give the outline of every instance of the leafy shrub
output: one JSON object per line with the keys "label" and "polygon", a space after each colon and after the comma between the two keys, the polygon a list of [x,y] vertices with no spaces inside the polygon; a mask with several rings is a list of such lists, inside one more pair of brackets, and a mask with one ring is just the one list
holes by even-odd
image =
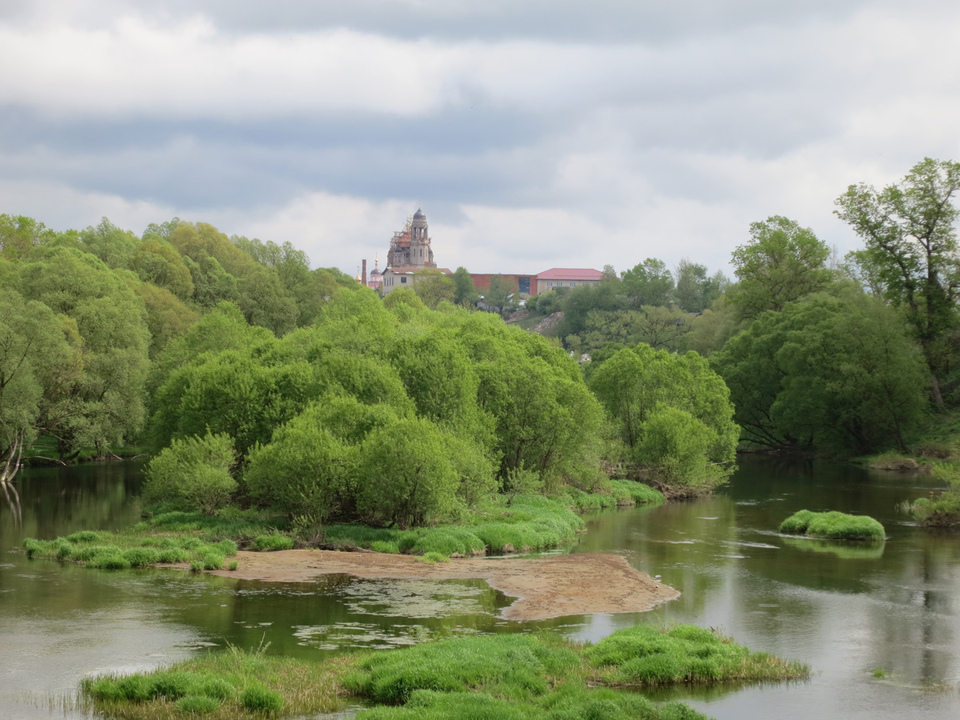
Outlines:
{"label": "leafy shrub", "polygon": [[251,711],[269,713],[279,713],[283,707],[283,698],[279,693],[257,683],[252,683],[245,688],[241,694],[240,699],[240,703],[243,708]]}
{"label": "leafy shrub", "polygon": [[272,534],[268,535],[261,535],[255,538],[252,546],[254,550],[261,551],[275,551],[292,549],[294,546],[294,542],[291,538],[277,534]]}
{"label": "leafy shrub", "polygon": [[237,488],[236,482],[229,473],[236,459],[231,438],[224,434],[215,435],[208,432],[203,438],[195,436],[175,440],[150,461],[146,471],[147,479],[143,488],[143,495],[148,502],[175,501],[190,509],[210,514],[227,504]]}
{"label": "leafy shrub", "polygon": [[274,508],[288,516],[309,515],[321,525],[350,493],[352,470],[355,460],[355,447],[338,437],[319,420],[324,409],[316,404],[274,431],[270,444],[253,448],[250,454],[244,480],[251,497],[262,505]]}
{"label": "leafy shrub", "polygon": [[458,475],[448,458],[444,442],[444,434],[437,425],[423,419],[405,419],[372,431],[362,445],[361,459],[358,467],[356,500],[358,513],[374,526],[395,524],[402,529],[448,518],[456,505],[455,494],[459,484]]}
{"label": "leafy shrub", "polygon": [[225,539],[219,541],[213,545],[214,549],[215,549],[226,557],[231,557],[236,555],[238,551],[237,543],[229,539]]}
{"label": "leafy shrub", "polygon": [[649,415],[643,426],[642,438],[634,449],[634,459],[645,467],[651,469],[657,478],[668,484],[682,485],[695,490],[702,489],[708,490],[723,478],[722,471],[710,461],[709,452],[716,441],[716,433],[703,422],[685,410],[660,404]]}

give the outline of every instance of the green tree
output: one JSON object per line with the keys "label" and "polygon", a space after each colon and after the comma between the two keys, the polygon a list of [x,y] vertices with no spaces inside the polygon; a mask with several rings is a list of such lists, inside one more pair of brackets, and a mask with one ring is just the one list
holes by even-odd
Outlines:
{"label": "green tree", "polygon": [[836,296],[818,293],[790,305],[780,313],[766,312],[748,329],[733,338],[710,360],[729,385],[744,440],[766,446],[812,448],[869,453],[896,445],[905,450],[904,434],[917,424],[923,415],[926,378],[921,355],[908,337],[902,320],[879,300],[846,288]]}
{"label": "green tree", "polygon": [[735,249],[732,259],[738,281],[728,292],[730,301],[739,311],[741,318],[754,319],[766,310],[780,311],[789,303],[808,294],[823,290],[832,279],[832,272],[825,266],[830,253],[829,249],[810,229],[800,227],[798,223],[781,216],[772,216],[765,221],[753,223],[750,228],[751,242]]}
{"label": "green tree", "polygon": [[135,254],[129,259],[129,266],[141,280],[166,289],[182,301],[188,301],[193,297],[195,290],[190,270],[176,249],[167,243],[151,239],[142,243]]}
{"label": "green tree", "polygon": [[61,384],[72,384],[81,371],[79,348],[68,343],[62,321],[45,305],[36,301],[26,301],[14,289],[0,288],[0,482],[8,482],[16,474],[22,454],[44,428],[42,409]]}
{"label": "green tree", "polygon": [[445,435],[437,426],[425,419],[410,418],[373,430],[364,441],[357,473],[357,511],[367,524],[383,526],[395,525],[401,529],[438,522],[449,518],[456,508],[456,494],[459,484],[458,474],[445,448]]}
{"label": "green tree", "polygon": [[715,441],[715,433],[703,422],[684,410],[661,403],[654,408],[645,421],[643,435],[635,450],[635,457],[640,464],[651,471],[654,477],[669,485],[686,487],[693,493],[708,491],[724,479],[723,469],[709,460],[711,446]]}
{"label": "green tree", "polygon": [[97,227],[88,227],[79,234],[82,249],[95,255],[109,267],[119,269],[128,269],[132,258],[137,252],[141,243],[139,239],[132,232],[123,230],[112,224],[105,216]]}
{"label": "green tree", "polygon": [[844,195],[837,199],[837,215],[850,225],[865,242],[865,249],[852,254],[852,259],[870,277],[885,299],[904,313],[922,349],[930,375],[933,400],[938,407],[944,405],[939,382],[947,361],[945,339],[958,325],[956,307],[960,285],[960,261],[958,257],[955,224],[959,213],[952,200],[960,185],[960,163],[926,158],[911,169],[901,182],[878,190],[864,184],[850,186]]}
{"label": "green tree", "polygon": [[356,505],[356,476],[360,445],[373,430],[396,423],[399,419],[395,411],[385,405],[361,403],[349,397],[324,396],[321,400],[276,429],[269,444],[257,447],[251,452],[244,479],[251,497],[261,504],[280,510],[292,517],[303,515],[322,525],[332,517],[351,517]]}
{"label": "green tree", "polygon": [[706,358],[723,347],[728,340],[742,330],[750,321],[741,319],[737,308],[728,301],[726,296],[721,296],[711,307],[706,309],[699,315],[689,320],[689,331],[683,338],[685,349],[694,351]]}
{"label": "green tree", "polygon": [[129,284],[143,302],[146,310],[146,323],[151,336],[149,351],[150,358],[156,358],[169,343],[184,335],[201,318],[197,312],[183,303],[179,298],[167,289],[148,283],[143,283],[131,280]]}
{"label": "green tree", "polygon": [[211,515],[226,505],[237,490],[237,484],[230,472],[235,460],[235,453],[229,436],[222,434],[212,434],[208,432],[205,436],[192,436],[175,440],[151,460],[147,467],[143,496],[147,502],[170,501],[187,510],[198,510]]}
{"label": "green tree", "polygon": [[676,273],[677,278],[675,293],[676,302],[679,308],[689,313],[700,313],[712,305],[727,288],[729,282],[722,272],[718,271],[713,276],[709,276],[706,266],[694,263],[686,259],[682,259],[678,265]]}
{"label": "green tree", "polygon": [[46,248],[33,254],[34,260],[19,267],[24,298],[40,301],[68,320],[68,332],[76,333],[76,341],[82,348],[82,372],[69,382],[59,384],[57,391],[48,395],[43,407],[47,432],[57,438],[60,456],[73,456],[86,447],[105,451],[108,446],[138,432],[144,419],[144,383],[148,365],[149,332],[143,303],[120,276],[91,254],[68,248]]}
{"label": "green tree", "polygon": [[25,216],[12,216],[0,213],[0,256],[11,260],[28,258],[35,247],[51,244],[56,236],[55,232],[47,228],[44,224]]}
{"label": "green tree", "polygon": [[267,443],[276,427],[301,413],[307,405],[322,393],[312,366],[303,361],[281,362],[269,364],[249,351],[229,351],[215,354],[205,354],[173,372],[158,390],[154,402],[155,411],[151,419],[151,434],[157,447],[164,447],[174,439],[210,432],[228,434],[238,451],[243,458],[256,443]]}
{"label": "green tree", "polygon": [[457,294],[457,287],[455,281],[439,270],[428,268],[418,272],[414,290],[429,309],[436,309],[439,304],[444,301],[451,302],[455,301]]}
{"label": "green tree", "polygon": [[621,279],[625,293],[634,307],[646,306],[661,306],[668,305],[673,301],[674,285],[674,277],[663,261],[653,258],[649,258],[629,270],[621,272]]}
{"label": "green tree", "polygon": [[[733,419],[734,407],[729,398],[729,391],[721,378],[710,369],[706,361],[695,353],[677,355],[642,345],[617,352],[592,372],[589,386],[605,409],[624,448],[624,457],[628,460],[643,465],[656,455],[657,461],[647,469],[688,468],[696,466],[701,469],[718,464],[730,464],[733,460],[740,431]],[[685,456],[672,464],[650,448],[667,448],[666,434],[644,444],[650,421],[657,409],[665,406],[685,413],[709,430],[709,442],[705,443],[703,457],[695,464]],[[690,421],[674,413],[660,417],[658,433],[668,427],[677,428],[694,427]],[[699,472],[687,479],[696,486],[704,479]],[[668,442],[683,442],[682,438]],[[676,481],[677,477],[671,474],[670,479]]]}
{"label": "green tree", "polygon": [[548,490],[567,481],[589,487],[597,480],[599,469],[598,449],[603,412],[583,382],[578,366],[568,355],[543,338],[503,324],[498,318],[485,314],[472,314],[463,320],[456,331],[464,348],[473,361],[479,379],[478,398],[481,409],[491,417],[495,431],[494,448],[501,461],[498,475],[502,482],[513,472],[523,469],[537,474]]}
{"label": "green tree", "polygon": [[455,287],[455,292],[453,302],[460,306],[469,307],[474,307],[477,299],[477,294],[471,277],[469,273],[463,266],[457,268],[452,277]]}
{"label": "green tree", "polygon": [[507,316],[517,307],[517,296],[516,289],[512,286],[510,282],[501,276],[497,275],[490,279],[490,286],[483,299],[486,306],[503,317]]}

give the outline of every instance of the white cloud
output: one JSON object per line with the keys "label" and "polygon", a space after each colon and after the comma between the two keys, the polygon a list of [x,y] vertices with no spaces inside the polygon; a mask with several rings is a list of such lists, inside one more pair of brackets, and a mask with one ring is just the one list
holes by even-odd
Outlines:
{"label": "white cloud", "polygon": [[[335,265],[352,274],[362,258],[384,257],[391,235],[423,199],[440,265],[474,270],[535,272],[551,266],[629,267],[652,255],[673,265],[682,257],[725,268],[732,249],[747,239],[749,222],[787,214],[845,252],[856,240],[832,214],[834,198],[851,182],[893,182],[924,156],[958,157],[960,7],[934,3],[807,3],[783,8],[750,0],[720,6],[689,2],[617,13],[613,3],[599,2],[588,17],[575,3],[543,3],[537,16],[505,5],[361,2],[385,11],[376,22],[351,16],[348,4],[325,10],[311,4],[282,3],[294,20],[269,22],[256,3],[162,3],[145,12],[137,2],[71,3],[26,3],[13,21],[0,16],[0,67],[18,69],[0,74],[0,212],[22,212],[55,227],[95,225],[101,215],[139,232],[147,223],[180,217],[211,222],[225,232],[291,242],[307,251],[315,265]],[[383,29],[406,14],[436,21],[420,33]],[[614,27],[644,20],[669,32]],[[496,18],[521,18],[523,23],[496,31]],[[25,126],[38,117],[44,130],[23,131],[13,119]],[[579,34],[571,23],[582,17],[594,24]],[[442,31],[475,20],[478,30]],[[683,15],[699,8],[688,30]]]}

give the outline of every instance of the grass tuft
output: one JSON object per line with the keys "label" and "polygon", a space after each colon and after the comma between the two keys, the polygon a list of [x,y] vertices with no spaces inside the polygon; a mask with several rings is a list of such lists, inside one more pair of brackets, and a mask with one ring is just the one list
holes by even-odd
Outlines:
{"label": "grass tuft", "polygon": [[279,713],[283,708],[283,699],[280,693],[274,690],[268,688],[259,683],[252,683],[244,689],[240,697],[240,703],[243,708],[250,711],[271,714]]}
{"label": "grass tuft", "polygon": [[779,527],[779,531],[785,533],[804,534],[813,537],[836,540],[866,540],[879,541],[885,539],[886,533],[881,523],[867,516],[850,515],[834,511],[822,513],[815,513],[808,510],[801,510],[783,521]]}
{"label": "grass tuft", "polygon": [[253,540],[252,549],[259,551],[275,551],[292,549],[294,546],[294,541],[289,537],[278,534],[267,534],[258,536]]}

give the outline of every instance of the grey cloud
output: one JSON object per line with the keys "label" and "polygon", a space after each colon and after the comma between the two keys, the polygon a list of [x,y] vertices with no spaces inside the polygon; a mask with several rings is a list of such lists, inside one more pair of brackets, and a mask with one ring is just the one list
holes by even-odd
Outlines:
{"label": "grey cloud", "polygon": [[229,31],[279,33],[331,27],[344,27],[394,37],[429,37],[456,40],[500,38],[535,38],[577,42],[659,41],[746,26],[789,26],[813,17],[839,21],[870,2],[866,0],[812,0],[772,3],[767,0],[676,0],[669,2],[598,0],[588,3],[581,0],[485,0],[481,3],[474,0],[352,0],[348,2],[315,2],[308,0],[275,0],[269,4],[255,0],[171,0],[152,6],[157,16],[202,12],[213,18],[219,27]]}

